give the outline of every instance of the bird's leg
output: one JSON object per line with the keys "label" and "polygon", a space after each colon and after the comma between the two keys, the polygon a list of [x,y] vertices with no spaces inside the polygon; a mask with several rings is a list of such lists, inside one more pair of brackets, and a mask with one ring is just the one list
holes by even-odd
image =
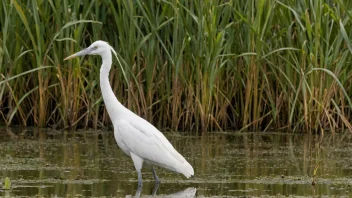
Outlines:
{"label": "bird's leg", "polygon": [[160,182],[160,181],[155,171],[153,165],[152,167],[152,171],[155,181],[155,182],[157,186]]}
{"label": "bird's leg", "polygon": [[137,190],[135,194],[134,198],[139,198],[141,194],[142,188],[142,186],[138,186]]}
{"label": "bird's leg", "polygon": [[138,185],[140,188],[143,184],[142,183],[142,175],[141,171],[143,164],[143,159],[136,155],[132,153],[130,153],[138,175]]}
{"label": "bird's leg", "polygon": [[139,170],[141,169],[137,170],[138,178],[138,187],[142,187],[143,186],[142,177],[141,170]]}
{"label": "bird's leg", "polygon": [[159,187],[159,183],[156,183],[153,190],[152,196],[155,196]]}

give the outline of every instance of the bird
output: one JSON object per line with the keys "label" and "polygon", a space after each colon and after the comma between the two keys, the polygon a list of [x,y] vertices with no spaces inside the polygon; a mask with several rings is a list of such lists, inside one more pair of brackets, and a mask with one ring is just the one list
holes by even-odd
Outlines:
{"label": "bird", "polygon": [[131,157],[138,176],[138,186],[142,187],[143,183],[141,170],[144,163],[151,166],[151,170],[156,184],[158,185],[160,181],[155,171],[154,166],[161,167],[174,172],[183,174],[187,179],[194,175],[194,169],[181,154],[177,151],[163,134],[156,127],[127,108],[119,102],[112,89],[109,80],[109,73],[111,69],[112,61],[112,52],[117,57],[116,51],[105,41],[97,40],[88,47],[63,59],[68,60],[77,57],[88,55],[100,55],[102,59],[102,64],[100,68],[100,87],[104,103],[114,128],[114,136],[118,146],[124,153]]}

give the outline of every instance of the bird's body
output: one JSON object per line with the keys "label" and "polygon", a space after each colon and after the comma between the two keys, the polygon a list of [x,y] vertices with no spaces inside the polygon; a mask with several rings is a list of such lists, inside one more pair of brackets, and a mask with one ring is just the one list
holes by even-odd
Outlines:
{"label": "bird's body", "polygon": [[[65,60],[89,54],[100,55],[103,61],[100,71],[100,86],[106,108],[114,127],[114,135],[117,143],[123,152],[131,157],[135,166],[138,176],[138,182],[141,187],[142,183],[142,179],[141,170],[144,162],[153,166],[157,166],[176,172],[181,173],[188,178],[194,175],[193,167],[187,162],[183,156],[176,151],[172,145],[160,131],[151,124],[122,105],[115,96],[111,88],[108,77],[112,62],[112,56],[111,52],[116,53],[110,45],[103,41],[96,41],[89,47],[66,58]],[[159,180],[153,167],[152,171],[157,184]]]}

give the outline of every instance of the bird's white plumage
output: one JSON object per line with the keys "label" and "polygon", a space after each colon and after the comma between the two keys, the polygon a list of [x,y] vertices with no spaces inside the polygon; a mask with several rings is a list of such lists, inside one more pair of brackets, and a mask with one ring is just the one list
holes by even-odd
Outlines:
{"label": "bird's white plumage", "polygon": [[[161,132],[160,132],[153,126],[143,119],[139,118],[138,122],[131,122],[128,116],[125,118],[117,121],[117,125],[115,131],[115,136],[118,143],[121,142],[119,146],[127,148],[125,151],[132,153],[140,157],[148,163],[159,166],[177,172],[184,174],[187,178],[194,174],[192,166],[188,164],[184,157],[177,152]],[[118,140],[120,137],[120,141]]]}
{"label": "bird's white plumage", "polygon": [[182,155],[177,152],[172,145],[161,132],[148,122],[123,106],[116,98],[111,88],[108,77],[112,62],[111,50],[115,55],[116,53],[108,43],[102,41],[96,41],[89,47],[66,58],[65,60],[72,58],[89,54],[100,55],[103,61],[100,71],[100,85],[105,105],[114,126],[114,135],[118,145],[127,155],[131,156],[138,174],[139,181],[141,185],[141,177],[140,170],[145,162],[152,165],[156,165],[182,174],[188,178],[194,174],[193,168]]}

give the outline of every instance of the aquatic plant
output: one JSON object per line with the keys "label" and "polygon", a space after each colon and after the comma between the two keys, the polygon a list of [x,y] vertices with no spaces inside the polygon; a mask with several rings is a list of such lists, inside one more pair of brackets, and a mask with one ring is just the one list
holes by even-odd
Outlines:
{"label": "aquatic plant", "polygon": [[[265,130],[272,129],[314,132],[323,130],[352,129],[350,122],[352,104],[350,99],[352,94],[350,64],[352,48],[350,39],[352,31],[350,10],[352,3],[345,0],[311,1],[307,0],[293,1],[264,0],[232,1],[198,1],[175,0],[169,1],[158,0],[146,1],[137,0],[101,1],[28,1],[6,0],[1,2],[0,15],[0,125],[29,125],[60,128],[99,128],[110,124],[98,87],[99,68],[91,65],[99,65],[98,57],[76,60],[69,64],[63,62],[63,58],[96,40],[107,40],[118,52],[121,64],[116,61],[110,79],[115,94],[127,107],[154,124],[159,128],[184,131],[234,130]],[[126,71],[124,79],[121,67]]]}
{"label": "aquatic plant", "polygon": [[3,188],[6,190],[10,190],[11,188],[11,181],[7,176],[4,180],[4,184]]}

